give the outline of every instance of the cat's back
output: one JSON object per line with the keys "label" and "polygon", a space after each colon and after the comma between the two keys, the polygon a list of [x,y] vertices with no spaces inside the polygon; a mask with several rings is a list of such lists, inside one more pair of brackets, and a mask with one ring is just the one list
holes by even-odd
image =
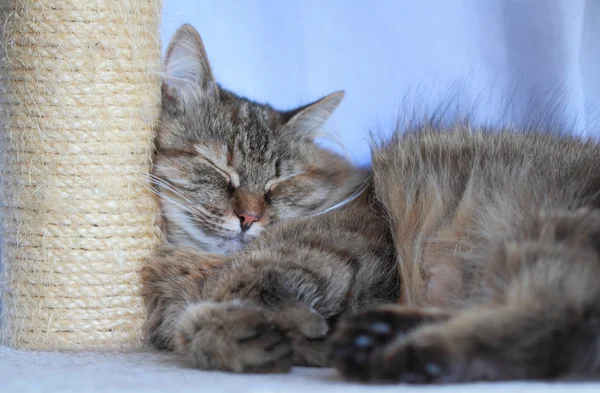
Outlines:
{"label": "cat's back", "polygon": [[404,284],[400,301],[407,304],[451,304],[454,298],[462,296],[465,266],[479,265],[479,250],[493,242],[521,237],[526,224],[543,212],[573,210],[583,207],[600,208],[600,148],[596,143],[579,140],[574,137],[554,135],[548,133],[520,132],[506,130],[484,131],[461,127],[444,130],[426,127],[422,129],[394,136],[388,143],[373,151],[373,178],[376,197],[387,215],[399,263],[400,279]]}
{"label": "cat's back", "polygon": [[435,188],[441,198],[449,202],[458,200],[467,191],[482,196],[492,194],[507,194],[544,204],[563,204],[568,203],[600,206],[600,146],[597,142],[583,140],[577,137],[546,132],[522,132],[511,130],[480,130],[465,126],[459,126],[449,129],[427,127],[394,136],[391,141],[375,150],[373,156],[373,165],[376,187],[379,196],[386,200],[400,193],[419,194]]}

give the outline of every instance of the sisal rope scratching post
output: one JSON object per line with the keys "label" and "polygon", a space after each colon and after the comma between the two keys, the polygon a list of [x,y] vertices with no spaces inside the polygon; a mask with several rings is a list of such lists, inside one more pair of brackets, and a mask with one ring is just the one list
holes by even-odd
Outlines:
{"label": "sisal rope scratching post", "polygon": [[157,73],[160,66],[160,46],[158,34],[160,0],[1,0],[0,5],[2,103],[2,158],[0,162],[3,232],[2,323],[0,335],[3,344],[26,349],[122,349],[140,346],[144,316],[139,290],[138,272],[142,261],[158,243],[160,238],[158,204],[142,179],[150,168],[154,121],[159,113],[160,83]]}

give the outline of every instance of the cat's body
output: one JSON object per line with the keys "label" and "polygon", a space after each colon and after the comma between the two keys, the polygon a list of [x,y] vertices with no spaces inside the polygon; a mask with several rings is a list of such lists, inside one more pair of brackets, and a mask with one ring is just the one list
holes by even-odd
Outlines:
{"label": "cat's body", "polygon": [[[370,185],[359,197],[337,209],[315,216],[285,220],[269,227],[241,251],[230,255],[207,254],[194,248],[165,247],[150,259],[143,271],[144,295],[149,313],[149,338],[155,346],[178,350],[195,367],[246,372],[286,371],[294,364],[322,366],[332,362],[347,378],[365,380],[400,380],[412,382],[448,382],[492,379],[590,377],[600,372],[600,145],[557,135],[501,131],[490,133],[459,126],[445,131],[426,127],[393,137],[391,141],[374,149]],[[327,198],[318,207],[329,206],[358,186],[362,171],[353,177],[341,163],[344,175],[337,182],[344,191]],[[359,312],[338,322],[339,317],[350,311]]]}
{"label": "cat's body", "polygon": [[[286,370],[293,364],[321,366],[328,364],[325,339],[330,327],[344,311],[362,309],[368,306],[392,302],[400,296],[391,238],[384,221],[370,205],[366,194],[343,208],[314,218],[299,219],[292,225],[275,225],[240,252],[229,257],[211,256],[192,250],[163,249],[163,255],[153,257],[144,270],[145,291],[150,311],[150,339],[156,346],[177,349],[196,367],[230,370],[240,372]],[[278,344],[288,349],[281,357],[279,352],[255,355],[263,350],[260,346]],[[203,331],[199,335],[195,328],[201,326]]]}
{"label": "cat's body", "polygon": [[374,186],[378,202],[385,206],[394,236],[402,289],[399,305],[366,311],[348,319],[339,326],[332,341],[334,365],[349,378],[368,380],[397,380],[421,383],[516,379],[547,379],[597,376],[600,372],[600,174],[600,145],[550,134],[509,131],[486,132],[458,127],[445,130],[423,128],[394,138],[385,146],[374,151]]}

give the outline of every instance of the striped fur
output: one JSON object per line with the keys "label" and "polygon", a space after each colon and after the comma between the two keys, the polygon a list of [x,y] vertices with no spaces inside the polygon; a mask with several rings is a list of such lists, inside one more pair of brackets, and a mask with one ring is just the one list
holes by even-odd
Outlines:
{"label": "striped fur", "polygon": [[[148,310],[148,336],[153,346],[175,350],[194,367],[245,372],[286,372],[294,365],[323,366],[333,364],[346,378],[364,381],[399,381],[419,383],[440,383],[485,380],[590,378],[600,374],[600,195],[600,145],[556,134],[495,130],[488,132],[461,124],[449,129],[422,126],[373,148],[373,166],[368,175],[336,157],[316,170],[314,157],[306,161],[298,181],[340,166],[312,190],[329,190],[317,209],[337,204],[369,177],[369,186],[357,199],[316,217],[309,208],[272,221],[240,251],[208,253],[202,242],[187,241],[167,230],[171,243],[151,257],[142,271],[143,294]],[[202,162],[228,158],[227,151],[195,135],[192,150],[178,139],[182,133],[163,131],[158,143],[163,151],[155,173],[160,174],[162,160],[173,159],[168,149],[185,150],[185,160],[201,155]],[[236,168],[235,175],[225,168],[229,180],[255,179],[270,185],[265,167],[250,164],[269,152],[263,151]],[[165,179],[206,168],[181,161],[177,172],[163,172]],[[233,145],[248,143],[248,158],[256,146],[249,141],[270,130],[249,127],[255,131]],[[293,196],[307,186],[298,183],[287,191],[289,207],[302,200]],[[281,139],[278,146],[283,151],[296,149],[290,139]],[[312,127],[313,118],[296,119],[293,126]],[[224,251],[220,242],[207,251]],[[224,183],[217,173],[212,181]]]}

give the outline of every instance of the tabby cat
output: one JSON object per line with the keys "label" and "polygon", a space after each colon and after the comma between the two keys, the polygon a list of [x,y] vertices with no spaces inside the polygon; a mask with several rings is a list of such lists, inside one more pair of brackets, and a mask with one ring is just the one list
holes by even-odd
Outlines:
{"label": "tabby cat", "polygon": [[193,367],[241,372],[286,372],[294,365],[335,366],[344,377],[355,380],[440,383],[482,380],[590,378],[600,372],[600,145],[552,133],[499,130],[488,132],[462,124],[444,130],[426,125],[394,136],[387,142],[373,147],[373,164],[368,174],[312,143],[313,134],[342,99],[338,93],[292,112],[280,112],[238,97],[219,87],[214,81],[200,38],[192,27],[184,26],[176,33],[167,52],[162,116],[158,129],[159,148],[153,175],[162,199],[169,245],[157,251],[143,268],[143,294],[149,312],[148,335],[153,346],[177,350]]}

